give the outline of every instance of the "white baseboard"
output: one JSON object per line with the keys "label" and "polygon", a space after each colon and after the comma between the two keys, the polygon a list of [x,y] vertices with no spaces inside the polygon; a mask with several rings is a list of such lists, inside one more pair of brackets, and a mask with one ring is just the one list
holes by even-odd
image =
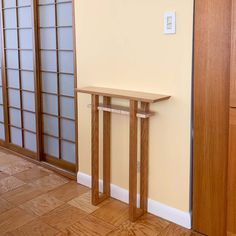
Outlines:
{"label": "white baseboard", "polygon": [[[153,200],[149,198],[148,201],[148,212],[152,214],[172,222],[188,229],[191,229],[191,213],[189,212],[184,212],[161,203]],[[122,188],[116,185],[112,184],[111,185],[111,197],[112,197],[121,201],[127,203],[129,198],[128,190]],[[77,179],[78,183],[88,187],[91,187],[91,176],[80,172],[78,172]],[[99,179],[99,189],[102,190],[103,181]]]}

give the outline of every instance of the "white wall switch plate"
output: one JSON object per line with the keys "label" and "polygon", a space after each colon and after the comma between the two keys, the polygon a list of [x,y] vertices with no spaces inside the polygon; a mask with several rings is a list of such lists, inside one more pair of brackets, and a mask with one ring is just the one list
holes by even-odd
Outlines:
{"label": "white wall switch plate", "polygon": [[164,34],[175,34],[176,32],[176,12],[166,12],[164,15]]}

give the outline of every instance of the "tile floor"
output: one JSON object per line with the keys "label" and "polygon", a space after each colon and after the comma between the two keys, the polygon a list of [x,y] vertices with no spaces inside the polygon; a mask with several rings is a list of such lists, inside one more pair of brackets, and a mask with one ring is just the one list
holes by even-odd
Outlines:
{"label": "tile floor", "polygon": [[143,236],[141,235],[150,236],[180,236],[200,235],[185,229],[149,214],[144,215],[137,222],[133,223],[129,222],[128,217],[128,205],[113,199],[108,200],[96,207],[90,204],[91,194],[89,189],[76,183],[64,177],[58,175],[44,168],[38,166],[0,149],[0,235],[25,236],[53,236],[79,235],[84,236]]}

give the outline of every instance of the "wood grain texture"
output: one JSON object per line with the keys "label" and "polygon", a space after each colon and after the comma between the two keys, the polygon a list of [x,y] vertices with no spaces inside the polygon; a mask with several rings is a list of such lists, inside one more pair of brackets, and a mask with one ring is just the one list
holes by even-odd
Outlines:
{"label": "wood grain texture", "polygon": [[[130,235],[139,236],[143,235],[150,236],[161,235],[162,229],[165,230],[170,225],[174,226],[164,235],[172,235],[176,236],[183,235],[191,235],[189,230],[185,230],[155,216],[148,214],[142,215],[135,223],[129,222],[129,205],[110,198],[95,207],[91,203],[91,191],[80,194],[89,189],[78,184],[74,181],[58,186],[58,181],[52,181],[50,185],[53,190],[48,190],[46,194],[36,195],[34,190],[38,191],[37,187],[33,187],[26,184],[21,187],[11,190],[3,194],[0,193],[0,235],[32,236],[45,235],[67,236],[78,235],[89,236],[94,235],[98,236],[111,235]],[[7,158],[14,161],[14,155],[8,157],[0,151],[0,160]],[[15,208],[19,203],[24,203],[21,207]],[[45,177],[41,177],[42,183],[45,183]],[[1,162],[1,166],[10,164]],[[63,198],[63,191],[65,196]]]}
{"label": "wood grain texture", "polygon": [[229,150],[228,171],[228,202],[227,225],[227,229],[228,235],[236,235],[236,108],[231,108],[230,111],[230,135]]}
{"label": "wood grain texture", "polygon": [[226,212],[227,182],[227,166],[228,152],[229,90],[230,66],[230,40],[231,0],[227,0],[223,1],[219,0],[195,0],[195,16],[194,63],[194,129],[193,152],[193,227],[194,229],[207,235],[221,236],[226,234]]}
{"label": "wood grain texture", "polygon": [[169,99],[170,97],[171,96],[155,94],[142,92],[136,91],[124,90],[108,88],[96,87],[83,87],[85,88],[80,88],[76,89],[76,91],[82,93],[86,93],[96,95],[112,97],[117,98],[126,99],[130,100],[141,101],[145,102],[152,103]]}
{"label": "wood grain texture", "polygon": [[92,213],[92,215],[106,222],[115,226],[119,226],[120,225],[129,219],[129,209],[128,205],[121,202],[112,200],[112,201],[96,210],[96,211]]}
{"label": "wood grain texture", "polygon": [[37,219],[38,220],[34,220],[16,229],[7,233],[6,232],[6,236],[45,236],[54,236],[60,232],[55,229],[56,228],[51,227],[48,225]]}
{"label": "wood grain texture", "polygon": [[[148,169],[149,149],[149,119],[142,119],[141,122],[141,134],[140,145],[141,149],[140,150],[141,154],[140,179],[140,208],[144,211],[142,212],[147,212],[148,194]],[[144,112],[149,112],[149,103],[141,103],[141,107]]]}
{"label": "wood grain texture", "polygon": [[99,101],[99,97],[97,95],[93,95],[91,96],[92,100],[92,104],[91,125],[92,129],[91,130],[92,134],[91,135],[92,140],[91,141],[91,152],[92,158],[91,162],[92,178],[92,203],[93,205],[97,205],[98,204],[99,196],[99,113],[97,108],[98,106]]}
{"label": "wood grain texture", "polygon": [[232,0],[232,10],[231,31],[231,49],[230,74],[230,106],[232,107],[236,107],[236,1],[234,0]]}
{"label": "wood grain texture", "polygon": [[62,231],[68,227],[72,225],[86,216],[87,216],[87,213],[79,209],[68,204],[65,204],[48,213],[41,217],[40,219],[44,222],[56,229],[60,231]]}
{"label": "wood grain texture", "polygon": [[[104,111],[103,114],[103,189],[104,187],[103,191],[106,196],[106,197],[110,197],[110,184],[111,172],[110,174],[111,164],[111,114],[108,112]],[[104,97],[103,100],[104,105],[108,105],[108,107],[111,103],[111,98],[109,97]]]}
{"label": "wood grain texture", "polygon": [[129,212],[131,222],[136,220],[137,200],[137,125],[138,123],[136,115],[138,107],[137,101],[130,100],[130,132],[129,143],[130,141],[129,148]]}
{"label": "wood grain texture", "polygon": [[41,216],[45,214],[62,205],[63,205],[63,202],[53,197],[48,194],[44,194],[29,201],[19,206],[22,210],[23,209],[28,212],[32,215],[39,216]]}

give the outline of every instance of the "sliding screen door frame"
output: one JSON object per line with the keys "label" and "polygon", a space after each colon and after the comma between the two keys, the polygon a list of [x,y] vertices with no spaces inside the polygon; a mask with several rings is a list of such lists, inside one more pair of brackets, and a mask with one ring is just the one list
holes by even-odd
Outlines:
{"label": "sliding screen door frame", "polygon": [[[9,103],[7,78],[6,69],[5,39],[4,28],[4,16],[3,12],[4,10],[3,1],[5,0],[0,0],[0,15],[1,13],[0,22],[1,39],[2,55],[1,54],[2,60],[1,66],[3,98],[4,116],[5,141],[0,141],[0,146],[4,147],[11,150],[36,160],[39,161],[44,161],[56,166],[74,173],[77,172],[78,166],[78,127],[77,120],[78,122],[77,113],[77,93],[73,90],[74,96],[74,111],[75,133],[75,164],[65,163],[61,164],[54,161],[49,157],[45,157],[44,153],[43,138],[43,134],[42,93],[42,85],[40,67],[41,69],[40,54],[40,40],[39,17],[38,11],[39,9],[38,4],[39,0],[31,1],[32,30],[32,35],[33,43],[32,41],[33,63],[34,82],[35,102],[35,109],[36,131],[36,152],[33,152],[22,147],[10,143],[11,139],[10,135],[9,116]],[[74,67],[73,71],[74,75],[74,88],[78,87],[77,86],[77,75],[76,52],[75,29],[75,6],[74,0],[67,2],[71,2],[72,6],[72,34],[73,46],[72,50],[73,54],[73,61]],[[16,12],[18,7],[17,4],[17,0],[16,1]],[[17,26],[16,30],[18,31],[21,29]],[[20,89],[21,93],[22,91],[21,87]],[[18,49],[19,51],[19,44]]]}
{"label": "sliding screen door frame", "polygon": [[[76,77],[77,79],[75,37],[75,30],[74,1],[52,1],[49,3],[42,3],[38,0],[37,2],[38,10],[38,49],[39,55],[50,54],[56,62],[56,65],[52,60],[52,65],[43,63],[40,60],[39,69],[41,85],[41,103],[42,141],[42,160],[48,163],[73,172],[77,172],[78,157],[78,146],[77,142],[78,138],[77,123],[77,94],[75,91],[77,84]],[[71,45],[69,46],[63,47],[59,41],[59,33],[66,29],[71,29]],[[71,8],[71,24],[67,25],[61,24],[62,15],[59,15],[59,9],[62,10],[63,6]],[[74,125],[74,138],[67,138],[63,137],[63,128],[62,121],[66,122],[70,122],[70,125]],[[69,94],[61,92],[61,84],[63,81],[62,76],[65,76],[64,81],[70,77],[72,77],[73,91],[71,89]],[[61,59],[63,58],[62,54],[70,54],[73,65],[73,70],[71,71],[62,67]],[[74,158],[75,162],[73,163],[63,158],[65,155],[65,150],[63,153],[63,144],[69,145],[66,147],[71,149],[74,145]],[[73,112],[68,115],[62,114],[66,111],[62,109],[62,99],[67,101],[73,102]],[[42,83],[49,80],[53,81],[56,80],[56,87],[52,89],[48,87],[45,91],[43,84]],[[44,13],[50,14],[51,11],[50,21],[44,22],[39,15]],[[45,105],[47,101],[51,105],[52,101],[56,102],[55,111],[48,110],[49,107]],[[50,120],[54,120],[55,126],[51,131],[46,123],[48,119]],[[43,37],[49,37],[50,32],[52,34],[51,39],[52,41],[48,44],[43,43]],[[51,143],[49,142],[54,142],[51,144],[54,149],[47,150],[47,146]],[[68,157],[72,154],[68,148]],[[48,75],[53,76],[49,79]],[[74,95],[70,95],[71,92]],[[46,100],[50,98],[51,100]]]}

